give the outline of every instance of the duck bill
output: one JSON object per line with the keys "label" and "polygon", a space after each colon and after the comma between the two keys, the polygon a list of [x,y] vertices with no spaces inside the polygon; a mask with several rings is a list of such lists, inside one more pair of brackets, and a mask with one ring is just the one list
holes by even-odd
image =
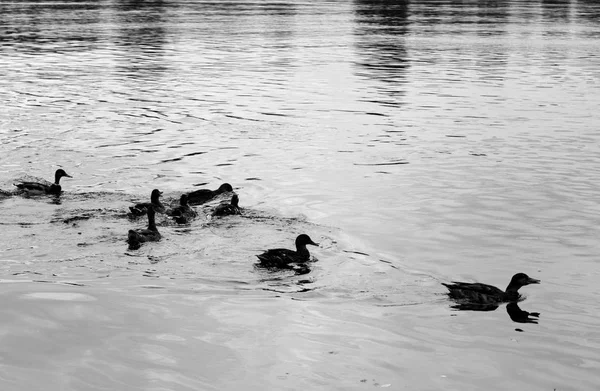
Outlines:
{"label": "duck bill", "polygon": [[319,243],[316,243],[312,241],[309,243],[308,244],[316,246],[319,246]]}
{"label": "duck bill", "polygon": [[73,178],[72,176],[66,173],[65,172],[64,177]]}
{"label": "duck bill", "polygon": [[532,277],[528,278],[527,283],[530,284],[539,284],[541,281],[537,279],[531,278]]}

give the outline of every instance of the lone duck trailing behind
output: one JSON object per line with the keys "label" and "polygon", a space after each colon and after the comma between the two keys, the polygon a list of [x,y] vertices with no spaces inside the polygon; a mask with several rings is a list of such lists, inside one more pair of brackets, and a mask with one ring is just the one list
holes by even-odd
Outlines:
{"label": "lone duck trailing behind", "polygon": [[129,249],[135,250],[140,248],[141,243],[153,241],[159,241],[161,238],[161,236],[157,229],[155,222],[155,212],[153,207],[147,207],[148,225],[147,229],[137,230],[129,230],[128,237]]}
{"label": "lone duck trailing behind", "polygon": [[19,189],[24,191],[28,193],[60,195],[62,191],[62,189],[59,183],[62,177],[66,177],[73,178],[62,169],[58,169],[55,173],[55,183],[26,182],[22,182],[14,185]]}
{"label": "lone duck trailing behind", "polygon": [[466,304],[487,306],[505,302],[515,302],[521,300],[522,298],[518,291],[523,286],[531,284],[539,284],[540,280],[532,278],[523,273],[517,273],[512,278],[505,291],[490,285],[479,283],[453,282],[450,284],[442,283],[449,289],[448,296],[461,304]]}
{"label": "lone duck trailing behind", "polygon": [[292,263],[304,263],[310,260],[310,254],[306,246],[311,245],[318,246],[319,244],[312,241],[312,240],[307,234],[301,234],[295,239],[296,251],[285,249],[270,249],[259,255],[256,256],[260,261],[260,266],[271,267],[285,267]]}
{"label": "lone duck trailing behind", "polygon": [[160,203],[160,198],[162,194],[158,189],[154,189],[151,193],[151,201],[144,203],[139,203],[131,207],[129,207],[130,211],[130,217],[139,217],[147,214],[147,213],[150,208],[154,209],[155,212],[160,213],[165,213],[165,208],[161,202]]}
{"label": "lone duck trailing behind", "polygon": [[188,193],[188,202],[192,205],[197,205],[205,203],[209,201],[218,195],[227,192],[232,192],[233,190],[232,186],[228,183],[224,183],[216,190],[201,189]]}
{"label": "lone duck trailing behind", "polygon": [[211,215],[216,216],[237,215],[241,215],[241,210],[238,205],[239,205],[239,198],[237,194],[233,194],[232,198],[230,203],[223,203],[217,206]]}
{"label": "lone duck trailing behind", "polygon": [[180,205],[176,207],[169,211],[169,215],[174,217],[176,222],[179,224],[187,224],[191,220],[197,217],[197,213],[188,203],[188,197],[185,193],[180,198]]}

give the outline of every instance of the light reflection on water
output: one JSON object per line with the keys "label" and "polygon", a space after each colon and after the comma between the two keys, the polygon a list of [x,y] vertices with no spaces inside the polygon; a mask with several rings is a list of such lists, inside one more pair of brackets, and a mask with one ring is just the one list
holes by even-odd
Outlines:
{"label": "light reflection on water", "polygon": [[[62,199],[1,197],[3,233],[0,261],[5,321],[0,382],[11,389],[84,389],[160,387],[174,389],[357,389],[368,387],[431,389],[554,389],[594,389],[598,383],[596,288],[599,162],[597,131],[599,6],[593,1],[401,2],[384,1],[299,2],[15,1],[0,3],[0,95],[2,99],[0,189],[11,190],[13,181],[28,174],[49,179],[59,166],[75,177],[64,182]],[[126,230],[145,226],[122,216],[130,204],[146,198],[151,188],[160,188],[174,201],[180,193],[202,186],[214,188],[225,181],[233,184],[247,215],[212,222],[203,217],[184,228],[159,220],[163,240],[130,253],[125,242]],[[478,280],[500,286],[519,270],[542,280],[542,285],[528,288],[521,310],[541,313],[539,324],[516,323],[508,308],[478,313],[451,312],[440,282],[451,280]],[[293,237],[305,231],[322,243],[308,275],[254,269],[255,255],[270,247],[292,247]]]}

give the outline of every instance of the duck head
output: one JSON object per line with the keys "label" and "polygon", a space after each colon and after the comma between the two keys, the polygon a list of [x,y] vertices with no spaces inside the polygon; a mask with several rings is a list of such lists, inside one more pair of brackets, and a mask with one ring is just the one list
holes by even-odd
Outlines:
{"label": "duck head", "polygon": [[530,277],[524,273],[516,273],[512,278],[509,284],[509,286],[513,286],[520,287],[531,284],[539,284],[540,282],[541,281]]}
{"label": "duck head", "polygon": [[218,188],[218,192],[220,193],[227,192],[232,192],[233,190],[232,186],[230,184],[226,183],[224,183]]}
{"label": "duck head", "polygon": [[71,178],[73,177],[68,174],[62,169],[58,169],[55,173],[55,184],[59,184],[61,178],[63,177],[67,177]]}
{"label": "duck head", "polygon": [[297,248],[305,247],[306,245],[310,245],[319,246],[319,244],[312,241],[312,240],[309,236],[305,234],[300,234],[296,239],[295,243]]}
{"label": "duck head", "polygon": [[162,192],[157,189],[153,189],[151,193],[151,202],[154,203],[159,203],[159,199],[162,194]]}
{"label": "duck head", "polygon": [[182,194],[180,198],[180,205],[183,206],[187,206],[188,204],[188,195],[186,194]]}

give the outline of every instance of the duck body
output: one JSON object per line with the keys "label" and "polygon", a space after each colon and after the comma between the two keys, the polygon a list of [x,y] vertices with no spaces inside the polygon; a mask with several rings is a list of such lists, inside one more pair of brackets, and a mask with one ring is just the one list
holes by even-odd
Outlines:
{"label": "duck body", "polygon": [[216,216],[237,215],[241,215],[241,210],[238,205],[239,203],[239,198],[237,194],[233,194],[232,198],[230,203],[223,203],[217,206],[211,215]]}
{"label": "duck body", "polygon": [[197,213],[188,203],[188,196],[185,194],[183,194],[180,199],[180,205],[173,209],[169,211],[169,215],[175,218],[175,221],[179,224],[186,224],[190,221],[197,217]]}
{"label": "duck body", "polygon": [[65,177],[73,178],[62,169],[58,169],[55,173],[55,183],[27,182],[22,182],[14,185],[19,189],[24,191],[28,193],[39,194],[43,194],[60,195],[62,191],[60,184],[60,178]]}
{"label": "duck body", "polygon": [[165,209],[164,205],[160,202],[160,198],[162,194],[158,189],[154,189],[151,193],[151,201],[144,203],[139,203],[131,207],[129,207],[130,211],[130,217],[139,217],[147,214],[149,209],[152,208],[156,212],[160,213],[164,213]]}
{"label": "duck body", "polygon": [[486,306],[506,302],[514,302],[522,299],[518,291],[523,286],[531,284],[537,284],[541,281],[532,278],[523,273],[518,273],[513,276],[505,291],[491,285],[479,283],[453,282],[449,284],[443,283],[448,289],[448,296],[452,299],[463,304],[472,304]]}
{"label": "duck body", "polygon": [[296,239],[295,243],[296,247],[296,251],[282,248],[274,249],[270,249],[257,256],[260,262],[261,266],[270,267],[285,267],[293,263],[304,263],[310,260],[310,254],[306,246],[311,245],[318,246],[318,243],[313,242],[309,236],[305,234],[301,234]]}
{"label": "duck body", "polygon": [[191,192],[187,194],[188,198],[188,202],[192,205],[199,205],[205,203],[209,201],[220,194],[227,192],[232,192],[233,190],[232,186],[228,183],[224,183],[216,190],[202,189]]}
{"label": "duck body", "polygon": [[138,230],[129,230],[128,235],[128,240],[129,248],[134,250],[140,248],[141,244],[145,242],[159,241],[161,237],[160,233],[159,233],[155,223],[155,213],[153,208],[149,207],[147,210],[148,220],[148,226],[146,229]]}

